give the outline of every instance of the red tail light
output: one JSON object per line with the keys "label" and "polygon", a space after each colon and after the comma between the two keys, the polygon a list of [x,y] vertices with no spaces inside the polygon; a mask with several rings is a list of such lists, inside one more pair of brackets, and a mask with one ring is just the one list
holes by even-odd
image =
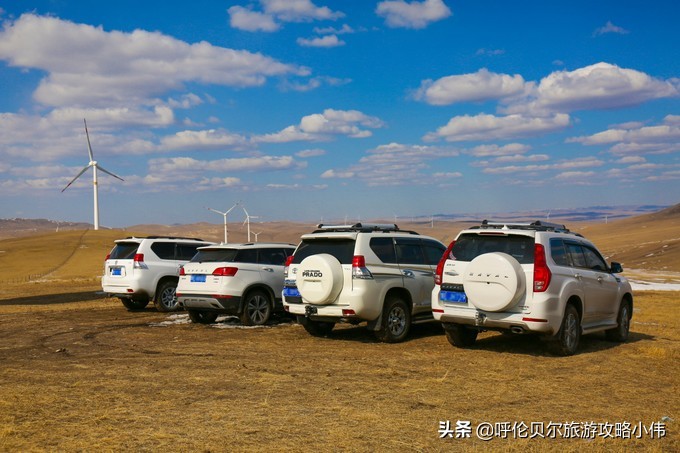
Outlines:
{"label": "red tail light", "polygon": [[105,261],[109,260],[111,254],[110,253],[106,255],[105,260]]}
{"label": "red tail light", "polygon": [[353,256],[352,265],[352,267],[364,267],[366,266],[365,261],[365,257],[360,255],[356,255],[358,256]]}
{"label": "red tail light", "polygon": [[235,275],[237,273],[238,269],[237,267],[221,267],[216,269],[215,269],[212,274],[212,275],[219,276],[226,276],[231,277]]}
{"label": "red tail light", "polygon": [[533,288],[534,292],[544,292],[547,290],[551,280],[551,272],[547,265],[544,246],[540,244],[535,244],[534,253],[534,283]]}
{"label": "red tail light", "polygon": [[361,255],[354,255],[352,261],[352,277],[356,279],[373,279],[372,273],[370,271],[366,266],[365,257]]}
{"label": "red tail light", "polygon": [[294,255],[289,255],[291,256],[288,256],[285,262],[285,267],[287,267],[291,265],[294,258]]}
{"label": "red tail light", "polygon": [[434,276],[434,280],[436,285],[441,285],[443,276],[443,269],[445,264],[448,259],[452,259],[454,258],[451,254],[455,241],[452,241],[449,245],[444,253],[441,258],[437,266],[436,271]]}
{"label": "red tail light", "polygon": [[180,267],[179,274],[180,276],[184,276],[186,275],[183,265],[182,267]]}
{"label": "red tail light", "polygon": [[133,260],[135,262],[144,262],[144,255],[142,254],[135,254]]}
{"label": "red tail light", "polygon": [[284,279],[287,279],[288,277],[288,269],[290,265],[291,265],[294,258],[294,255],[291,255],[286,258],[284,266]]}

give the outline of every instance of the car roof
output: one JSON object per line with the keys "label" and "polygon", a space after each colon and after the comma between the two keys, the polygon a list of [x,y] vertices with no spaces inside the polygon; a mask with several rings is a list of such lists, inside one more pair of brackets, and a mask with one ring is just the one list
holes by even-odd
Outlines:
{"label": "car roof", "polygon": [[289,248],[294,249],[295,245],[287,243],[265,242],[260,242],[256,243],[239,243],[215,244],[207,246],[199,247],[198,250],[215,249],[236,249],[259,248],[269,248],[274,247]]}
{"label": "car roof", "polygon": [[171,241],[181,241],[200,242],[210,244],[210,242],[199,238],[180,237],[164,236],[156,236],[138,237],[133,236],[123,239],[118,239],[113,242],[136,242],[140,243],[144,240]]}

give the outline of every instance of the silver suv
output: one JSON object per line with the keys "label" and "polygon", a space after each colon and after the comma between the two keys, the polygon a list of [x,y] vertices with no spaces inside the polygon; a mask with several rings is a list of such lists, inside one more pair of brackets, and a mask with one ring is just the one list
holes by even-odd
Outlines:
{"label": "silver suv", "polygon": [[173,237],[151,236],[141,238],[133,237],[117,240],[111,252],[106,256],[102,284],[103,291],[120,299],[125,307],[130,310],[144,309],[151,299],[159,311],[166,312],[178,309],[175,291],[181,266],[187,263],[195,254],[198,247],[213,244],[200,239]]}
{"label": "silver suv", "polygon": [[248,243],[244,244],[224,244],[198,248],[197,254],[180,271],[180,277],[177,289],[178,304],[188,310],[191,321],[205,324],[214,322],[219,314],[238,315],[244,325],[262,325],[267,323],[275,309],[281,309],[281,295],[284,280],[283,275],[285,262],[295,249],[295,245],[276,243]]}
{"label": "silver suv", "polygon": [[608,264],[594,245],[580,235],[569,231],[565,226],[538,221],[522,224],[483,221],[480,226],[461,231],[449,246],[437,267],[432,295],[432,309],[435,318],[443,323],[449,343],[459,347],[472,346],[481,330],[497,330],[516,334],[537,333],[549,338],[552,351],[559,355],[575,354],[582,334],[604,331],[609,340],[622,341],[627,340],[633,309],[633,294],[628,280],[616,274],[622,272],[621,264],[614,262]]}
{"label": "silver suv", "polygon": [[316,231],[303,235],[294,255],[287,262],[283,295],[284,310],[294,314],[310,335],[321,336],[329,334],[337,321],[355,324],[365,321],[380,341],[399,342],[407,337],[412,323],[433,320],[430,304],[434,270],[445,249],[444,245],[435,239],[410,231],[400,230],[396,225],[370,224],[331,226],[320,225]]}

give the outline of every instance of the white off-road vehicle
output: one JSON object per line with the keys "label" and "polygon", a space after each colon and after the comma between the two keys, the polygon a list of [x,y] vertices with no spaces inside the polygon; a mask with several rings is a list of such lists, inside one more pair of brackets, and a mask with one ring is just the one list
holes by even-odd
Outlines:
{"label": "white off-road vehicle", "polygon": [[320,226],[313,233],[303,235],[294,255],[287,262],[283,295],[284,310],[294,314],[310,335],[321,336],[329,334],[337,322],[359,323],[365,320],[381,342],[401,342],[408,334],[412,323],[432,320],[430,296],[434,283],[433,272],[446,247],[438,240],[409,231],[400,230],[396,225],[370,224],[359,223],[354,225]]}
{"label": "white off-road vehicle", "polygon": [[443,323],[449,343],[462,348],[474,344],[479,331],[496,330],[515,334],[538,333],[549,339],[553,351],[561,356],[575,354],[582,334],[604,331],[608,339],[624,342],[628,337],[633,308],[633,294],[628,280],[616,274],[622,272],[621,264],[614,262],[608,264],[594,245],[580,235],[569,231],[565,226],[538,221],[530,223],[509,223],[484,221],[480,226],[461,231],[449,246],[437,267],[432,295],[432,309],[435,318]]}
{"label": "white off-road vehicle", "polygon": [[195,254],[198,247],[213,244],[200,239],[156,236],[148,237],[131,237],[115,241],[115,246],[106,257],[102,282],[103,291],[120,299],[125,307],[131,310],[143,309],[152,300],[159,311],[167,312],[178,309],[175,291],[181,266],[187,263]]}
{"label": "white off-road vehicle", "polygon": [[244,244],[224,244],[198,248],[197,254],[181,269],[177,292],[178,304],[185,308],[193,322],[206,324],[214,322],[219,314],[239,316],[243,325],[262,325],[267,323],[275,309],[281,310],[281,296],[284,279],[284,264],[295,249],[295,245],[276,243],[248,243]]}

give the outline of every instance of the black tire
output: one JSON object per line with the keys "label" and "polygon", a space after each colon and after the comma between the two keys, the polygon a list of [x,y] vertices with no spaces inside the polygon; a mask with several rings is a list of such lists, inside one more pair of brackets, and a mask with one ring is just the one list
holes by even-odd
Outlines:
{"label": "black tire", "polygon": [[270,296],[262,290],[255,290],[249,292],[244,302],[243,311],[240,317],[241,323],[246,326],[263,325],[268,322],[272,314],[273,306]]}
{"label": "black tire", "polygon": [[169,312],[176,311],[180,308],[176,296],[176,292],[177,282],[172,280],[167,280],[158,285],[154,300],[154,304],[157,310],[161,312]]}
{"label": "black tire", "polygon": [[307,332],[311,335],[317,337],[327,337],[332,331],[336,323],[332,322],[314,321],[309,319],[304,316],[297,316],[298,323],[302,325]]}
{"label": "black tire", "polygon": [[147,300],[135,300],[127,298],[120,298],[123,305],[130,311],[135,311],[144,309],[148,305],[149,301]]}
{"label": "black tire", "polygon": [[386,300],[383,310],[381,324],[379,330],[375,332],[377,339],[383,342],[390,343],[395,343],[403,341],[409,335],[411,324],[411,309],[400,297],[391,297]]}
{"label": "black tire", "polygon": [[451,345],[461,348],[465,348],[473,346],[475,344],[479,331],[476,329],[457,324],[445,324],[444,328],[447,339]]}
{"label": "black tire", "polygon": [[557,334],[550,343],[550,348],[554,354],[562,356],[569,356],[574,354],[577,350],[581,335],[581,331],[580,318],[578,312],[574,306],[570,304],[566,306],[562,323],[560,329]]}
{"label": "black tire", "polygon": [[629,336],[630,320],[632,316],[630,302],[625,298],[621,303],[617,317],[617,327],[609,330],[605,331],[606,338],[611,341],[620,342],[625,342]]}
{"label": "black tire", "polygon": [[202,324],[209,324],[215,322],[218,316],[218,314],[214,312],[195,310],[188,310],[189,317],[193,323]]}

